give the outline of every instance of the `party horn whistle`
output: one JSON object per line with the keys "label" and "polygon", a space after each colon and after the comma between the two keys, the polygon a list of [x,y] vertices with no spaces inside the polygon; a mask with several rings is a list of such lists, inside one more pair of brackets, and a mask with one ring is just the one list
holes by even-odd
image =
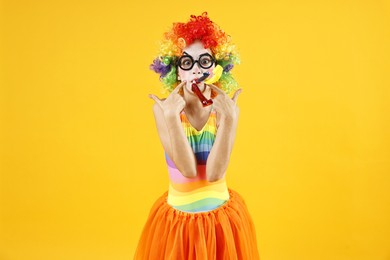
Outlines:
{"label": "party horn whistle", "polygon": [[192,83],[192,91],[197,95],[201,102],[203,106],[204,107],[208,106],[212,104],[214,104],[213,103],[212,99],[207,100],[201,92],[197,85],[199,83],[206,79],[210,74],[211,73],[206,72],[202,74],[204,75],[203,76],[197,79],[194,79],[195,83]]}

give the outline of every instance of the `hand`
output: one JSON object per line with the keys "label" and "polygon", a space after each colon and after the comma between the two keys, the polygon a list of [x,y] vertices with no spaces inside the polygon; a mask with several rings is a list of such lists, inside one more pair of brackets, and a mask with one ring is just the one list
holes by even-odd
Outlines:
{"label": "hand", "polygon": [[242,89],[238,89],[234,94],[232,99],[221,89],[216,86],[212,84],[207,84],[210,88],[218,93],[218,94],[213,100],[213,106],[217,112],[221,115],[221,120],[222,118],[236,119],[238,118],[239,108],[238,110],[237,101],[238,96],[242,91]]}
{"label": "hand", "polygon": [[163,111],[165,116],[170,116],[177,115],[182,111],[185,106],[186,103],[183,97],[178,93],[181,88],[186,84],[186,81],[183,81],[171,92],[167,98],[161,99],[160,99],[156,96],[152,94],[149,94],[149,97],[155,101],[160,107]]}

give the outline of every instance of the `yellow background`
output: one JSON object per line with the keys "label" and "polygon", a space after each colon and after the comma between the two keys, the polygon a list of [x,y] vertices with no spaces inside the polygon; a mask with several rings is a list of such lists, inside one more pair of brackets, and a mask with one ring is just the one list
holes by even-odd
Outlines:
{"label": "yellow background", "polygon": [[157,53],[157,42],[174,21],[186,22],[190,15],[208,11],[210,18],[232,36],[240,52],[242,64],[231,70],[244,90],[237,99],[241,110],[237,136],[227,175],[228,185],[244,197],[255,222],[260,253],[263,260],[330,260],[390,260],[390,82],[389,78],[390,58],[390,6],[388,1],[89,1],[8,1],[1,4],[1,34],[0,151],[1,190],[0,255],[1,260],[104,259],[131,259],[142,228],[152,204],[168,187],[168,176],[163,150],[157,135],[149,92],[162,97],[158,75],[147,68]]}

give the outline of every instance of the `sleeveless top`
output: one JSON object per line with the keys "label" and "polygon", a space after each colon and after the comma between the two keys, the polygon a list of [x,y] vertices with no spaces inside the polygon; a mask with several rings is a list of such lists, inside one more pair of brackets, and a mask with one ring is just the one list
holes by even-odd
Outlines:
{"label": "sleeveless top", "polygon": [[184,110],[181,111],[180,116],[181,121],[185,134],[192,149],[195,155],[197,163],[197,176],[194,178],[187,178],[177,169],[174,163],[165,151],[165,156],[168,168],[169,180],[170,178],[167,202],[172,207],[181,211],[188,212],[206,212],[218,208],[229,200],[229,193],[226,182],[225,173],[221,179],[215,182],[208,182],[206,178],[206,164],[208,156],[215,140],[217,130],[216,121],[216,111],[212,108],[207,122],[202,129],[198,131],[191,125],[186,116]]}

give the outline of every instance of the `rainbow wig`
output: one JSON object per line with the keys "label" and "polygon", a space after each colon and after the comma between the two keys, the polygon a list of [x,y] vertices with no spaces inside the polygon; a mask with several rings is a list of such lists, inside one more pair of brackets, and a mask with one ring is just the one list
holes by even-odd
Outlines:
{"label": "rainbow wig", "polygon": [[[221,78],[214,84],[223,90],[228,94],[232,91],[238,89],[238,84],[232,76],[230,72],[234,65],[240,63],[238,52],[236,51],[235,46],[231,41],[231,37],[225,33],[222,29],[208,18],[207,12],[203,12],[200,16],[191,15],[190,20],[186,23],[173,23],[171,30],[163,34],[163,40],[160,41],[160,48],[158,56],[150,66],[150,69],[160,74],[160,80],[163,84],[163,88],[170,93],[180,83],[177,79],[177,70],[176,61],[182,56],[184,48],[192,43],[196,40],[200,40],[206,49],[209,47],[216,61],[216,65],[220,65],[224,68]],[[217,94],[212,92],[211,98]]]}

